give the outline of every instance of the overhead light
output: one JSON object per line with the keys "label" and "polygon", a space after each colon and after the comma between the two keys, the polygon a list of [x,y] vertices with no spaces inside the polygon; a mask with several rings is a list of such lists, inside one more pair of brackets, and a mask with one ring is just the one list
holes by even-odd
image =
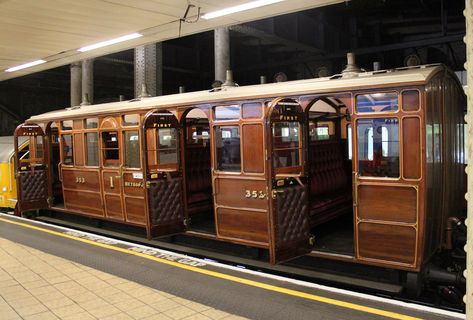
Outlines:
{"label": "overhead light", "polygon": [[48,62],[44,60],[37,60],[35,61],[29,62],[24,64],[13,67],[10,68],[5,70],[5,72],[12,72],[30,67],[38,65],[44,63]]}
{"label": "overhead light", "polygon": [[129,40],[137,38],[144,36],[143,35],[139,33],[134,33],[127,35],[123,36],[113,39],[101,42],[87,46],[78,49],[78,51],[83,52],[89,51],[95,49],[111,45]]}
{"label": "overhead light", "polygon": [[235,13],[252,9],[272,4],[284,1],[285,0],[256,0],[258,1],[254,1],[239,5],[220,10],[204,14],[201,18],[206,19],[206,20],[215,18]]}

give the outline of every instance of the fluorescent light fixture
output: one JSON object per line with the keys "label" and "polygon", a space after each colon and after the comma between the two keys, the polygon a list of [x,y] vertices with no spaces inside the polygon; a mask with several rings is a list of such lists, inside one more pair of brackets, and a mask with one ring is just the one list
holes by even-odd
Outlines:
{"label": "fluorescent light fixture", "polygon": [[89,51],[95,49],[111,45],[129,40],[137,38],[144,36],[143,35],[139,33],[134,33],[127,35],[123,36],[113,39],[101,42],[87,46],[78,49],[78,51],[83,52]]}
{"label": "fluorescent light fixture", "polygon": [[5,72],[12,72],[30,67],[38,65],[44,63],[48,62],[44,60],[37,60],[35,61],[29,62],[24,64],[13,67],[10,68],[5,70]]}
{"label": "fluorescent light fixture", "polygon": [[256,0],[258,1],[254,1],[239,5],[220,10],[204,14],[200,17],[207,20],[231,14],[256,8],[272,4],[284,1],[285,0]]}

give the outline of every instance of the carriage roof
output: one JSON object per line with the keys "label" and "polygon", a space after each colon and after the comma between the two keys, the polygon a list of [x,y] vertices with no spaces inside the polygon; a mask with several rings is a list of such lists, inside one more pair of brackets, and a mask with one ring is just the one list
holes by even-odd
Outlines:
{"label": "carriage roof", "polygon": [[74,107],[50,112],[31,117],[26,121],[32,123],[104,114],[126,112],[138,110],[146,110],[155,108],[185,106],[206,103],[215,103],[243,99],[288,96],[298,94],[321,94],[325,92],[345,91],[389,85],[418,84],[424,84],[436,73],[446,68],[440,65],[424,65],[422,66],[360,73],[356,78],[344,78],[337,76],[283,82],[277,83],[253,85],[238,87],[225,87],[220,90],[208,90],[138,99],[119,102]]}

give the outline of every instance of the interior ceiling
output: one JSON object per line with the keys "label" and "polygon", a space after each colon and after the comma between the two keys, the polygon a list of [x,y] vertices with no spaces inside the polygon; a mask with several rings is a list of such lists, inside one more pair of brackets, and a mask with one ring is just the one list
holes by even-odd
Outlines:
{"label": "interior ceiling", "polygon": [[[250,0],[136,0],[132,1],[122,0],[83,0],[79,1],[57,0],[0,0],[0,81],[68,64],[72,62],[95,57],[135,47],[144,44],[162,41],[213,29],[220,26],[237,24],[272,16],[343,2],[345,0],[289,0],[247,11],[209,20],[197,19],[199,7],[202,14],[248,2]],[[125,35],[135,32],[142,33],[143,37],[83,53],[76,51],[81,47]],[[10,73],[3,71],[8,68],[39,59],[47,60],[44,64]],[[188,22],[181,22],[189,3],[193,5],[188,14]]]}

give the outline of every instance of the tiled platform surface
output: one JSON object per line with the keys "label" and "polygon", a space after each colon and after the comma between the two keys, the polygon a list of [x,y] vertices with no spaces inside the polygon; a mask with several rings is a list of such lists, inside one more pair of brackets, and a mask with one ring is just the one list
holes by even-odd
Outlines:
{"label": "tiled platform surface", "polygon": [[229,320],[244,319],[204,305],[177,297],[91,268],[59,257],[44,253],[38,250],[15,243],[0,237],[0,320],[19,319],[36,320],[65,319],[69,320],[108,319],[112,320],[131,319],[222,319]]}

